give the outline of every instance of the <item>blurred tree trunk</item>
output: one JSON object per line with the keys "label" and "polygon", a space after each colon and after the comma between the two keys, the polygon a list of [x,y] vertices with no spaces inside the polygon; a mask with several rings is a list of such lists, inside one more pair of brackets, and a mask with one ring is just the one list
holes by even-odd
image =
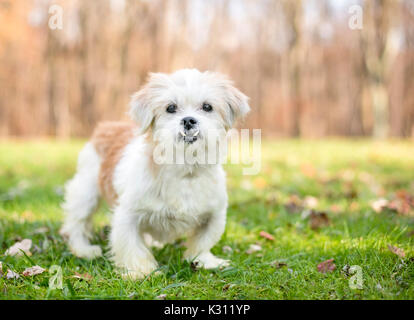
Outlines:
{"label": "blurred tree trunk", "polygon": [[377,138],[384,138],[388,136],[389,132],[389,99],[387,85],[387,72],[390,62],[390,22],[391,16],[392,0],[372,0],[364,2],[365,19],[362,34],[362,52],[367,69],[366,85],[371,98],[373,117],[373,136]]}
{"label": "blurred tree trunk", "polygon": [[290,28],[288,34],[289,34],[288,51],[288,72],[289,92],[291,108],[290,113],[290,136],[297,137],[301,135],[301,115],[302,111],[301,100],[302,97],[301,92],[301,70],[303,50],[302,41],[302,34],[301,29],[303,5],[301,0],[283,0],[283,4],[287,25]]}
{"label": "blurred tree trunk", "polygon": [[58,45],[54,35],[54,30],[47,28],[48,32],[46,53],[47,69],[48,78],[47,81],[47,90],[48,112],[48,117],[47,134],[52,135],[52,136],[56,135],[57,127],[56,92],[57,81],[56,60],[57,47]]}
{"label": "blurred tree trunk", "polygon": [[91,2],[83,1],[79,11],[79,21],[82,39],[82,44],[79,51],[80,67],[80,80],[79,78],[81,96],[80,101],[80,111],[82,123],[82,133],[88,135],[91,128],[95,122],[95,115],[93,102],[95,95],[95,87],[93,79],[93,75],[90,74],[90,61],[94,58],[90,56],[94,53],[94,45],[97,38],[88,22],[91,12],[94,8],[90,7]]}
{"label": "blurred tree trunk", "polygon": [[404,38],[405,53],[404,56],[403,93],[404,108],[403,113],[404,118],[402,135],[406,137],[413,136],[414,138],[414,99],[413,95],[414,89],[413,77],[414,73],[414,19],[414,5],[411,0],[403,0],[402,14],[403,16],[402,23]]}

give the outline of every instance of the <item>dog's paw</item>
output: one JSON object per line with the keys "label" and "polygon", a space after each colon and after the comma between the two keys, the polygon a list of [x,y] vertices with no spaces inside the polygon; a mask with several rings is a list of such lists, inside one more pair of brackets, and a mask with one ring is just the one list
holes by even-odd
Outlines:
{"label": "dog's paw", "polygon": [[213,254],[209,252],[207,253],[203,253],[198,256],[194,259],[192,261],[193,265],[197,268],[214,269],[221,268],[219,269],[224,268],[230,265],[230,260],[227,260],[219,258],[213,255]]}
{"label": "dog's paw", "polygon": [[92,259],[102,256],[102,250],[100,246],[96,245],[86,245],[82,246],[72,247],[70,249],[74,255],[81,258]]}

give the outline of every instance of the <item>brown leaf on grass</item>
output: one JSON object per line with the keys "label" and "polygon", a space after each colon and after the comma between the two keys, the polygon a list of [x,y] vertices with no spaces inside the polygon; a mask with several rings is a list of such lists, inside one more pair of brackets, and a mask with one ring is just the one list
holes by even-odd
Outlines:
{"label": "brown leaf on grass", "polygon": [[272,261],[274,262],[271,262],[272,267],[273,266],[277,269],[279,269],[283,267],[287,267],[287,263],[276,261]]}
{"label": "brown leaf on grass", "polygon": [[323,273],[332,272],[336,269],[336,265],[332,262],[334,262],[334,259],[331,259],[324,261],[318,264],[317,267],[318,272]]}
{"label": "brown leaf on grass", "polygon": [[157,296],[156,299],[161,300],[165,300],[167,296],[167,294],[161,294]]}
{"label": "brown leaf on grass", "polygon": [[358,198],[358,192],[351,186],[349,187],[348,187],[346,191],[344,193],[345,198],[350,199],[354,199]]}
{"label": "brown leaf on grass", "polygon": [[389,250],[393,253],[402,258],[406,257],[405,256],[405,254],[404,250],[395,246],[393,246],[389,244],[387,245]]}
{"label": "brown leaf on grass", "polygon": [[273,236],[270,234],[264,231],[262,231],[258,234],[262,237],[266,239],[271,241],[275,240],[274,236]]}
{"label": "brown leaf on grass", "polygon": [[235,285],[228,283],[226,284],[222,287],[223,292],[224,291],[227,291],[228,290]]}
{"label": "brown leaf on grass", "polygon": [[289,198],[288,202],[285,205],[285,207],[288,213],[301,213],[304,209],[304,205],[303,207],[302,200],[296,195],[291,195]]}
{"label": "brown leaf on grass", "polygon": [[81,274],[77,272],[74,273],[76,274],[72,277],[75,278],[82,280],[89,281],[93,279],[93,277],[89,274],[87,273]]}
{"label": "brown leaf on grass", "polygon": [[388,208],[391,210],[395,211],[399,214],[404,215],[411,215],[414,211],[414,197],[410,195],[407,191],[403,190],[400,190],[395,193],[395,199],[394,199],[389,203]]}
{"label": "brown leaf on grass", "polygon": [[371,206],[375,212],[379,213],[386,209],[396,212],[398,214],[408,216],[414,215],[414,196],[410,195],[406,190],[400,190],[395,193],[393,200],[389,200],[382,198],[372,202]]}
{"label": "brown leaf on grass", "polygon": [[410,193],[405,190],[399,190],[395,192],[396,196],[396,197],[403,200],[409,204],[409,205],[414,207],[414,196],[410,194]]}
{"label": "brown leaf on grass", "polygon": [[322,227],[331,225],[330,224],[330,220],[328,216],[325,212],[321,212],[313,210],[312,210],[309,215],[309,219],[310,227],[311,229],[316,230]]}
{"label": "brown leaf on grass", "polygon": [[8,249],[6,250],[5,255],[16,256],[22,256],[23,254],[22,250],[23,251],[29,256],[31,255],[30,249],[32,245],[32,240],[28,239],[24,239],[21,241],[16,243]]}
{"label": "brown leaf on grass", "polygon": [[16,279],[20,278],[20,275],[9,269],[8,270],[6,276],[7,279]]}
{"label": "brown leaf on grass", "polygon": [[34,276],[42,273],[46,270],[45,269],[41,267],[36,265],[37,266],[29,267],[31,268],[26,268],[22,273],[22,275],[27,277],[28,276]]}

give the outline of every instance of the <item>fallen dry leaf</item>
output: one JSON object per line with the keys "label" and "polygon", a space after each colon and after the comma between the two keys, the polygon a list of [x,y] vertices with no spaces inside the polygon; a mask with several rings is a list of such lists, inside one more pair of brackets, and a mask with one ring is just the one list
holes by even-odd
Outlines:
{"label": "fallen dry leaf", "polygon": [[161,294],[157,296],[156,299],[161,300],[165,300],[167,296],[167,294]]}
{"label": "fallen dry leaf", "polygon": [[286,267],[287,265],[287,263],[276,261],[274,261],[270,264],[272,265],[277,269],[279,269],[283,267]]}
{"label": "fallen dry leaf", "polygon": [[394,211],[401,215],[410,215],[412,209],[411,208],[411,204],[403,199],[399,198],[392,200],[388,205],[388,207],[389,209]]}
{"label": "fallen dry leaf", "polygon": [[404,250],[395,246],[393,246],[389,244],[388,245],[388,249],[393,253],[402,258],[406,257],[405,256],[405,254]]}
{"label": "fallen dry leaf", "polygon": [[251,254],[262,250],[262,247],[259,245],[255,244],[251,244],[246,252],[247,254]]}
{"label": "fallen dry leaf", "polygon": [[235,286],[235,285],[236,284],[228,283],[224,285],[222,289],[224,291],[226,291]]}
{"label": "fallen dry leaf", "polygon": [[20,278],[19,274],[9,269],[8,270],[6,276],[7,279],[16,279]]}
{"label": "fallen dry leaf", "polygon": [[375,212],[379,213],[383,211],[384,209],[388,209],[397,213],[401,215],[410,216],[414,215],[414,196],[410,195],[406,190],[400,190],[395,193],[393,200],[389,200],[381,198],[371,203],[371,206]]}
{"label": "fallen dry leaf", "polygon": [[289,198],[288,202],[285,205],[285,207],[289,214],[290,213],[300,213],[304,210],[304,206],[302,204],[302,200],[296,195],[291,195]]}
{"label": "fallen dry leaf", "polygon": [[21,241],[16,243],[8,249],[6,250],[5,255],[15,256],[19,256],[23,255],[22,251],[24,251],[29,257],[31,254],[30,249],[32,245],[32,240],[28,239],[24,239]]}
{"label": "fallen dry leaf", "polygon": [[268,240],[271,240],[272,241],[276,239],[270,234],[264,231],[262,231],[258,234],[262,237]]}
{"label": "fallen dry leaf", "polygon": [[387,199],[381,198],[376,200],[371,203],[371,207],[376,213],[380,213],[381,212],[388,206],[389,202]]}
{"label": "fallen dry leaf", "polygon": [[336,269],[336,265],[332,262],[334,262],[334,259],[331,259],[324,261],[318,264],[317,267],[318,272],[323,273],[332,272]]}
{"label": "fallen dry leaf", "polygon": [[312,209],[316,208],[318,204],[318,199],[312,196],[306,196],[303,203],[304,203],[305,207]]}
{"label": "fallen dry leaf", "polygon": [[309,215],[310,228],[314,230],[316,230],[322,227],[327,226],[330,224],[330,220],[328,216],[325,212],[320,212],[318,211],[312,210]]}
{"label": "fallen dry leaf", "polygon": [[82,280],[89,281],[93,279],[93,277],[89,274],[87,273],[81,274],[77,272],[75,272],[75,276],[74,274],[73,278],[81,279]]}
{"label": "fallen dry leaf", "polygon": [[42,273],[46,270],[45,269],[41,267],[36,265],[37,266],[29,267],[31,268],[26,268],[22,273],[23,276],[34,276]]}

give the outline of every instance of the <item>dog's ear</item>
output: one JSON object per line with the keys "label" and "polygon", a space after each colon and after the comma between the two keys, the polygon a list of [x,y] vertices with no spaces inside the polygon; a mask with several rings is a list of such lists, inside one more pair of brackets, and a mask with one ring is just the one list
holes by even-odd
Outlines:
{"label": "dog's ear", "polygon": [[234,124],[236,120],[244,118],[250,110],[249,102],[249,98],[234,86],[232,81],[225,76],[219,73],[210,73],[218,84],[224,94],[225,108],[226,108],[224,118],[226,125],[227,129],[230,129]]}
{"label": "dog's ear", "polygon": [[168,79],[168,75],[161,73],[150,73],[147,84],[139,91],[132,95],[130,103],[130,109],[129,114],[132,119],[139,124],[140,130],[141,133],[145,133],[150,127],[155,117],[155,108],[157,107],[161,89],[167,85]]}
{"label": "dog's ear", "polygon": [[229,81],[226,85],[226,101],[229,108],[229,112],[226,120],[227,120],[228,125],[230,129],[236,120],[244,118],[250,110],[250,107],[248,102],[249,98],[239,90]]}

